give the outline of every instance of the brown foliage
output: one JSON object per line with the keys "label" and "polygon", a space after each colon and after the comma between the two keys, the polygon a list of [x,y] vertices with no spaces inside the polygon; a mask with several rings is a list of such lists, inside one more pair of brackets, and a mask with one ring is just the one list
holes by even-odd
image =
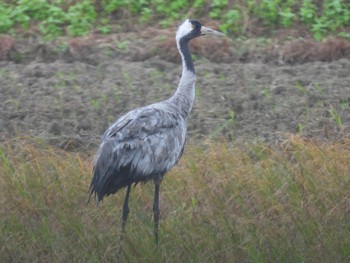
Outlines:
{"label": "brown foliage", "polygon": [[12,53],[16,50],[15,46],[16,46],[16,39],[8,35],[0,35],[0,60],[6,60],[10,58],[11,54]]}
{"label": "brown foliage", "polygon": [[335,37],[330,38],[322,42],[317,42],[311,39],[300,39],[292,41],[286,43],[281,47],[280,54],[284,62],[291,63],[303,63],[313,61],[331,61],[350,56],[350,43],[344,39]]}

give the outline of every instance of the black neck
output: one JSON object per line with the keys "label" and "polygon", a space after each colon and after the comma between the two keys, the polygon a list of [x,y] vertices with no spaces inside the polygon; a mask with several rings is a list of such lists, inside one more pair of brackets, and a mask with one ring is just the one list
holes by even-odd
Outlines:
{"label": "black neck", "polygon": [[188,43],[189,41],[186,39],[181,38],[179,42],[179,51],[182,55],[182,57],[184,65],[188,71],[190,71],[193,73],[195,73],[195,71],[191,55]]}

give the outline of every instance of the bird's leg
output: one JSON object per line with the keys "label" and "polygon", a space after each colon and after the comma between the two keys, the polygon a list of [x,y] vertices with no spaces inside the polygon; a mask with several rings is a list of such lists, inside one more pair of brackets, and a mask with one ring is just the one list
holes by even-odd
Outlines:
{"label": "bird's leg", "polygon": [[130,210],[128,205],[129,201],[129,197],[131,188],[131,184],[129,184],[127,188],[127,190],[123,206],[122,224],[122,232],[125,232],[125,227],[128,215]]}
{"label": "bird's leg", "polygon": [[154,215],[154,220],[155,226],[154,224],[154,229],[155,241],[157,245],[158,243],[158,231],[159,217],[160,213],[159,206],[159,195],[160,183],[161,182],[157,181],[155,183],[154,201],[153,209]]}

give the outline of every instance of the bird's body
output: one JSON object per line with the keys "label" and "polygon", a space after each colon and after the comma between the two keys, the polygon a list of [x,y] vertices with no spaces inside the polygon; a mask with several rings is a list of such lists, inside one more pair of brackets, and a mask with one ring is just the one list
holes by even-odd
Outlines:
{"label": "bird's body", "polygon": [[97,153],[94,175],[95,174],[92,184],[98,196],[98,200],[102,200],[105,195],[113,194],[121,188],[125,187],[131,183],[145,182],[151,179],[161,181],[165,173],[176,164],[180,157],[185,143],[186,131],[186,121],[182,116],[177,114],[176,107],[163,102],[136,109],[123,116],[106,131],[103,137],[103,141]]}
{"label": "bird's body", "polygon": [[219,35],[220,33],[204,27],[197,21],[187,19],[178,29],[176,37],[178,49],[182,59],[183,70],[180,82],[176,92],[171,98],[160,102],[133,110],[122,116],[106,130],[96,156],[93,177],[90,187],[90,196],[96,192],[98,202],[107,196],[116,192],[121,188],[128,187],[123,209],[123,229],[129,212],[128,202],[131,184],[153,180],[156,186],[155,191],[154,207],[155,231],[156,241],[158,237],[158,226],[159,210],[158,206],[159,192],[159,186],[164,176],[180,159],[185,145],[187,130],[187,119],[191,111],[195,95],[195,82],[196,78],[188,43],[191,39],[206,34],[214,34]]}

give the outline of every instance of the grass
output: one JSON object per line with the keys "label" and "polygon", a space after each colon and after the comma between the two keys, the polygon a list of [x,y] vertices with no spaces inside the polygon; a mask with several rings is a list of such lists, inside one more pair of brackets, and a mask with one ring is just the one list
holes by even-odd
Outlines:
{"label": "grass", "polygon": [[261,144],[251,144],[244,146],[233,146],[223,142],[207,142],[199,146],[189,145],[180,164],[167,175],[161,187],[160,245],[156,247],[153,238],[152,206],[153,188],[151,183],[132,189],[129,219],[125,239],[120,241],[120,220],[124,191],[108,198],[98,207],[93,204],[86,205],[87,191],[91,177],[91,155],[87,153],[70,153],[47,145],[39,140],[20,138],[6,142],[0,147],[0,262],[208,262],[346,262],[350,260],[350,167],[350,140],[339,143],[320,143],[302,140],[298,137],[292,137],[275,149]]}

